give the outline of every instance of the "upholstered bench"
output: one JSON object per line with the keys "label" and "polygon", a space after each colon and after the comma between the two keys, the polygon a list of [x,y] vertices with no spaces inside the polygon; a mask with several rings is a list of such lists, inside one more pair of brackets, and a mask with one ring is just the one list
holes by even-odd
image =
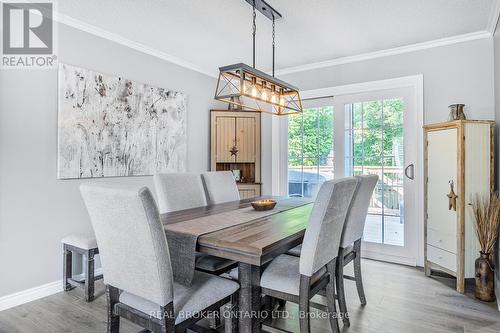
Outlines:
{"label": "upholstered bench", "polygon": [[[89,302],[93,301],[94,297],[94,282],[102,278],[102,275],[95,276],[94,256],[99,253],[96,241],[94,235],[72,234],[62,239],[63,247],[63,282],[64,290],[67,291],[77,287],[83,287],[86,301]],[[72,269],[72,254],[75,253],[82,255],[84,266],[84,281],[74,279]]]}

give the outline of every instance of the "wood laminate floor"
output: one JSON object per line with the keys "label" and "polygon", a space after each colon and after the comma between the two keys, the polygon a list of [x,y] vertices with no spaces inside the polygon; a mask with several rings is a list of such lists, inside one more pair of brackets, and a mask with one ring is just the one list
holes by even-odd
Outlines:
{"label": "wood laminate floor", "polygon": [[[346,290],[351,319],[351,327],[341,327],[342,332],[356,333],[361,332],[378,332],[402,333],[423,332],[427,333],[436,332],[500,333],[500,314],[497,310],[496,303],[483,303],[474,299],[470,290],[467,295],[458,294],[453,288],[453,279],[425,277],[422,270],[403,266],[367,260],[363,260],[365,288],[368,303],[364,308],[360,306],[353,282],[346,281]],[[86,303],[82,298],[82,292],[78,290],[58,294],[7,310],[0,313],[0,333],[96,333],[105,332],[106,326],[104,287],[98,283],[97,290],[99,296],[93,303]],[[271,323],[276,327],[293,332],[299,332],[298,326],[296,305],[288,303],[287,308],[292,318],[284,319],[276,319]],[[328,321],[324,319],[313,319],[312,324],[312,332],[316,333],[330,332]],[[122,320],[122,333],[138,332],[139,328]]]}

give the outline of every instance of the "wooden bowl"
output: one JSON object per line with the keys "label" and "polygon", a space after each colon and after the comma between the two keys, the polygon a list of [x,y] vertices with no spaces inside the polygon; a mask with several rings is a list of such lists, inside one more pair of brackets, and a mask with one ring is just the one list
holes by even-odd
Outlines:
{"label": "wooden bowl", "polygon": [[264,211],[271,210],[276,206],[277,202],[274,200],[266,199],[262,199],[264,200],[258,200],[251,203],[252,207],[257,211]]}

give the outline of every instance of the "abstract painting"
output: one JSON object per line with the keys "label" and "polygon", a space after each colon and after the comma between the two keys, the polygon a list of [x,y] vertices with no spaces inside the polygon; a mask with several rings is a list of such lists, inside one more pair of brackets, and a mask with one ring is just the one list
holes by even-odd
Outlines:
{"label": "abstract painting", "polygon": [[187,99],[185,94],[129,80],[122,77],[111,76],[61,63],[59,69],[58,151],[58,179],[151,175],[157,172],[186,172],[186,107]]}

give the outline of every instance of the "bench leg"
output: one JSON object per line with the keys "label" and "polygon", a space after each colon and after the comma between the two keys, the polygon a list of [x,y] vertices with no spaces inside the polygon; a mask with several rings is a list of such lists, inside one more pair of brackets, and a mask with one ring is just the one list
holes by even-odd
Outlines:
{"label": "bench leg", "polygon": [[94,297],[94,250],[89,250],[85,256],[84,254],[85,266],[85,284],[84,288],[85,296],[86,301],[89,302],[93,301]]}
{"label": "bench leg", "polygon": [[63,285],[64,291],[68,291],[74,288],[71,284],[70,285],[67,280],[72,278],[72,252],[65,247],[67,246],[63,246]]}

